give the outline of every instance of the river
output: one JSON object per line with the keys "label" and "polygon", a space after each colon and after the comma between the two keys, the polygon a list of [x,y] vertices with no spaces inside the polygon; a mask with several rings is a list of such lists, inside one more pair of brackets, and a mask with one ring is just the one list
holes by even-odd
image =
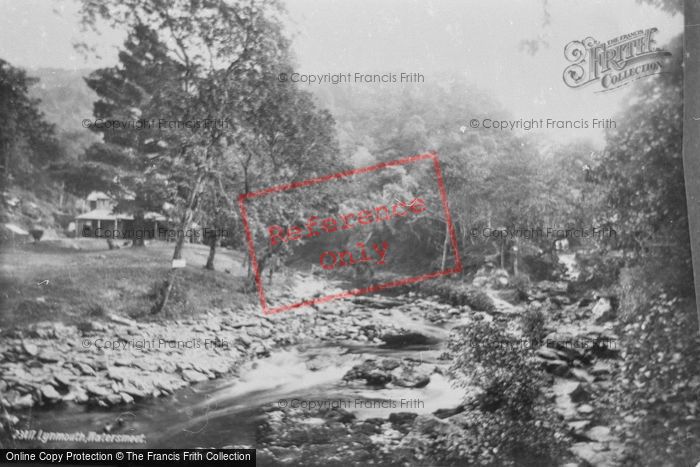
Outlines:
{"label": "river", "polygon": [[[344,381],[343,376],[356,365],[373,358],[392,358],[398,360],[445,365],[439,360],[451,327],[462,322],[457,318],[444,325],[431,324],[416,312],[391,309],[392,321],[421,337],[419,345],[410,340],[394,342],[392,346],[345,342],[312,344],[273,351],[269,357],[245,363],[235,375],[196,384],[177,391],[170,396],[140,401],[122,410],[90,407],[67,404],[49,409],[35,409],[31,415],[30,429],[64,433],[106,432],[137,435],[145,434],[146,444],[86,444],[81,447],[99,448],[176,447],[206,447],[257,446],[257,430],[266,411],[275,406],[305,407],[309,404],[332,404],[350,411],[358,418],[387,418],[391,412],[432,413],[439,409],[450,409],[460,405],[464,391],[453,388],[446,376],[434,372],[424,387],[376,387]],[[20,441],[17,447],[41,446],[49,448],[68,447],[73,443]],[[395,408],[380,401],[406,401],[406,405]]]}

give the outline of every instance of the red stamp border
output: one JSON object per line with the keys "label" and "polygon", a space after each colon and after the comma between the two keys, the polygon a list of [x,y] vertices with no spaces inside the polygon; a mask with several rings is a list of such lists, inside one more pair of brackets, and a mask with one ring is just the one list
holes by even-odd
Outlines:
{"label": "red stamp border", "polygon": [[[278,185],[265,189],[239,195],[238,202],[245,230],[249,253],[259,297],[264,316],[305,306],[309,306],[334,300],[379,291],[385,289],[414,283],[462,271],[462,264],[458,249],[457,239],[448,204],[447,195],[437,153],[431,152],[423,154],[411,156],[362,168],[354,169],[302,181]],[[368,287],[351,290],[277,307],[271,308],[267,305],[262,281],[255,253],[254,241],[250,228],[245,201],[251,199],[274,193],[313,185],[336,179],[340,179],[378,170],[389,167],[399,166],[426,159],[432,159],[435,170],[443,209],[449,232],[451,245],[455,255],[455,262],[454,267],[413,277],[373,285]]]}

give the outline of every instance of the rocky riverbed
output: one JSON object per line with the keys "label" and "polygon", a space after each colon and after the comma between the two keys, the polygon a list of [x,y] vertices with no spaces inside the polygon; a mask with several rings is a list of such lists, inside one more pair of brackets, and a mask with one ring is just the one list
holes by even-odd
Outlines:
{"label": "rocky riverbed", "polygon": [[[217,308],[201,318],[167,323],[143,323],[112,316],[107,321],[77,328],[56,323],[38,323],[22,331],[6,331],[0,344],[0,389],[4,427],[29,425],[39,410],[87,405],[102,411],[136,409],[147,400],[180,394],[184,388],[214,380],[245,379],[243,373],[255,371],[255,361],[265,362],[286,349],[309,345],[329,345],[346,350],[339,353],[304,353],[294,357],[303,364],[295,379],[315,381],[316,386],[299,385],[297,395],[324,400],[354,400],[355,407],[332,405],[321,407],[272,405],[271,398],[252,400],[239,388],[237,404],[256,403],[260,410],[255,419],[256,434],[249,444],[258,446],[262,464],[346,465],[350,463],[396,463],[398,459],[420,460],[421,450],[433,449],[432,440],[441,435],[458,434],[470,416],[461,402],[464,394],[450,387],[443,347],[451,328],[477,320],[500,320],[513,335],[522,336],[519,317],[529,308],[546,309],[552,323],[538,349],[527,349],[551,377],[549,396],[568,425],[573,439],[572,458],[595,465],[616,465],[622,446],[596,402],[608,389],[619,358],[617,338],[612,330],[613,307],[609,299],[591,294],[575,301],[568,297],[566,283],[541,282],[531,289],[526,301],[513,305],[512,292],[496,275],[494,284],[478,279],[492,302],[487,311],[474,311],[467,305],[441,303],[442,297],[406,292],[397,296],[363,296],[265,317],[254,307]],[[427,398],[434,402],[428,406],[381,406],[381,401],[404,399]],[[206,405],[230,401],[230,389],[206,396]],[[260,379],[269,379],[270,372],[283,371],[287,364],[260,370]],[[323,386],[314,376],[334,367],[327,381]],[[103,432],[119,431],[119,427],[106,423]],[[240,382],[231,384],[234,389],[247,385]],[[284,291],[293,298],[294,286]],[[213,416],[207,407],[205,419]],[[261,391],[253,384],[253,395]]]}
{"label": "rocky riverbed", "polygon": [[184,386],[223,376],[235,371],[246,360],[268,356],[272,350],[309,340],[332,341],[348,340],[381,343],[381,334],[400,334],[405,331],[396,326],[390,318],[391,313],[366,313],[361,305],[341,301],[308,310],[263,317],[255,307],[214,309],[203,318],[162,323],[143,323],[116,316],[108,316],[108,322],[95,322],[81,328],[50,322],[36,323],[21,331],[6,331],[0,344],[0,389],[2,406],[11,412],[66,402],[104,406],[128,405],[136,400],[171,394]]}
{"label": "rocky riverbed", "polygon": [[[620,358],[618,339],[613,330],[614,310],[610,299],[592,294],[575,301],[567,297],[567,282],[543,282],[533,287],[525,303],[514,305],[500,297],[511,295],[507,288],[501,290],[487,289],[494,306],[490,312],[470,312],[465,315],[455,314],[450,309],[429,314],[434,322],[454,324],[458,321],[467,325],[472,320],[500,320],[516,337],[523,337],[518,319],[529,308],[544,309],[556,319],[556,324],[546,329],[546,336],[532,348],[533,342],[523,338],[523,350],[528,351],[550,377],[551,385],[546,394],[568,427],[572,443],[570,460],[563,460],[562,465],[575,466],[619,466],[623,447],[600,402],[610,388],[612,376]],[[476,422],[465,405],[445,403],[442,408],[430,412],[398,409],[386,416],[377,416],[340,407],[326,407],[318,409],[273,407],[266,410],[265,422],[259,430],[260,457],[265,463],[295,465],[400,464],[413,465],[424,461],[424,455],[441,448],[445,438],[461,439],[465,427]],[[349,384],[362,384],[372,388],[411,386],[416,387],[428,386],[434,378],[445,374],[448,362],[443,359],[427,364],[420,361],[399,361],[389,358],[373,358],[354,366],[342,379]]]}

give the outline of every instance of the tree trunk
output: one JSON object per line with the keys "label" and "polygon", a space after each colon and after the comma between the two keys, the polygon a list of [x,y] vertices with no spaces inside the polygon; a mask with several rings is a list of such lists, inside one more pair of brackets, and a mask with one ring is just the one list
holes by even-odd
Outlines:
{"label": "tree trunk", "polygon": [[132,247],[144,247],[145,245],[144,233],[146,226],[144,217],[144,213],[142,210],[138,210],[134,215],[133,225],[134,235],[132,242]]}
{"label": "tree trunk", "polygon": [[270,261],[269,268],[268,267],[269,279],[269,283],[272,284],[273,276],[274,271],[276,267],[275,263],[275,259],[273,256]]}
{"label": "tree trunk", "polygon": [[448,247],[449,241],[449,226],[446,222],[445,233],[445,235],[443,244],[443,248],[441,264],[441,270],[444,270],[446,266],[447,254]]}
{"label": "tree trunk", "polygon": [[183,258],[182,257],[182,252],[184,245],[185,237],[181,232],[185,229],[180,229],[176,242],[176,244],[174,250],[172,259],[174,260]]}
{"label": "tree trunk", "polygon": [[[162,294],[159,302],[152,308],[152,314],[159,314],[166,309],[171,292],[178,273],[178,268],[171,268],[168,274],[165,285],[165,289]],[[181,259],[185,236],[180,233],[184,229],[180,229],[177,238],[172,260]]]}
{"label": "tree trunk", "polygon": [[502,240],[500,244],[500,267],[501,269],[505,269],[505,244],[506,244],[505,240]]}
{"label": "tree trunk", "polygon": [[215,270],[214,264],[214,260],[216,251],[217,237],[213,235],[208,238],[210,248],[209,253],[205,267],[206,269],[211,270]]}
{"label": "tree trunk", "polygon": [[[204,175],[200,174],[194,186],[189,198],[185,212],[181,219],[179,224],[177,241],[174,250],[172,260],[181,259],[181,254],[185,240],[184,232],[190,225],[194,216],[194,208],[198,199],[200,186],[204,180]],[[164,291],[159,303],[156,304],[152,310],[153,315],[162,312],[166,308],[174,282],[176,278],[178,269],[172,267],[169,272]]]}

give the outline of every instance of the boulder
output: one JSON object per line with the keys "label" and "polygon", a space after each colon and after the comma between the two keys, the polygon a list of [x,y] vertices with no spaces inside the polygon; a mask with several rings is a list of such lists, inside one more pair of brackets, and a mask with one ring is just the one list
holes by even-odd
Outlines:
{"label": "boulder", "polygon": [[413,332],[408,332],[400,334],[395,334],[387,333],[380,337],[385,343],[384,347],[391,348],[402,348],[417,345],[430,345],[438,342],[434,339],[419,333]]}
{"label": "boulder", "polygon": [[81,362],[75,362],[74,365],[78,368],[82,375],[92,376],[96,375],[96,373],[94,369],[89,365]]}
{"label": "boulder", "polygon": [[344,375],[343,379],[347,381],[363,379],[365,380],[366,384],[374,386],[382,386],[391,381],[391,376],[390,371],[383,367],[375,360],[366,360],[366,361],[354,367]]}
{"label": "boulder", "polygon": [[94,383],[90,382],[84,385],[85,390],[90,394],[100,397],[104,398],[112,394],[108,390]]}
{"label": "boulder", "polygon": [[592,309],[592,316],[597,325],[614,319],[615,315],[610,299],[604,297],[600,297]]}
{"label": "boulder", "polygon": [[21,410],[33,407],[35,402],[31,394],[25,394],[25,395],[17,398],[11,402],[12,408],[16,410]]}
{"label": "boulder", "polygon": [[597,361],[591,369],[590,368],[590,373],[594,376],[596,380],[604,380],[610,377],[612,373],[612,366],[610,363],[602,361]]}
{"label": "boulder", "polygon": [[190,383],[194,383],[206,381],[209,379],[206,375],[198,371],[194,370],[182,370],[182,376],[184,380]]}
{"label": "boulder", "polygon": [[430,381],[430,376],[434,370],[434,366],[425,364],[413,365],[405,364],[391,371],[391,383],[397,386],[418,388],[426,386]]}
{"label": "boulder", "polygon": [[460,436],[462,432],[461,428],[445,419],[444,420],[430,414],[421,414],[414,419],[412,432],[426,435],[431,438],[442,435],[447,436]]}
{"label": "boulder", "polygon": [[592,440],[597,441],[602,443],[612,441],[616,438],[611,434],[611,428],[604,426],[595,426],[586,432],[586,435]]}
{"label": "boulder", "polygon": [[586,434],[585,436],[585,431],[591,424],[591,420],[574,420],[567,423],[567,425],[572,434],[573,434],[580,438],[585,438],[588,440],[590,440]]}
{"label": "boulder", "polygon": [[417,413],[407,412],[401,412],[397,413],[391,413],[389,416],[389,421],[396,427],[408,428],[413,422],[417,416]]}
{"label": "boulder", "polygon": [[536,351],[536,355],[546,360],[559,360],[560,358],[559,354],[552,349],[547,347],[541,347]]}
{"label": "boulder", "polygon": [[569,393],[569,396],[573,402],[577,403],[590,401],[592,398],[591,392],[581,383],[577,383],[577,385],[572,392]]}
{"label": "boulder", "polygon": [[545,360],[541,362],[545,371],[559,377],[564,377],[568,376],[570,370],[567,362],[563,360],[555,360]]}
{"label": "boulder", "polygon": [[22,347],[25,352],[30,356],[32,357],[36,357],[37,356],[39,352],[39,348],[34,344],[25,341],[22,342]]}
{"label": "boulder", "polygon": [[40,389],[41,394],[44,401],[50,402],[54,402],[63,398],[56,390],[52,385],[46,384],[48,385],[43,385]]}
{"label": "boulder", "polygon": [[571,371],[572,376],[579,381],[587,383],[592,383],[595,379],[593,376],[586,371],[582,369],[578,368],[572,368]]}
{"label": "boulder", "polygon": [[600,451],[604,451],[604,446],[599,443],[591,443],[579,442],[581,443],[576,443],[570,448],[571,452],[579,458],[585,461],[589,465],[597,466],[608,465],[608,457]]}
{"label": "boulder", "polygon": [[42,349],[37,356],[38,360],[47,363],[56,363],[62,361],[62,355],[58,352],[47,349]]}

